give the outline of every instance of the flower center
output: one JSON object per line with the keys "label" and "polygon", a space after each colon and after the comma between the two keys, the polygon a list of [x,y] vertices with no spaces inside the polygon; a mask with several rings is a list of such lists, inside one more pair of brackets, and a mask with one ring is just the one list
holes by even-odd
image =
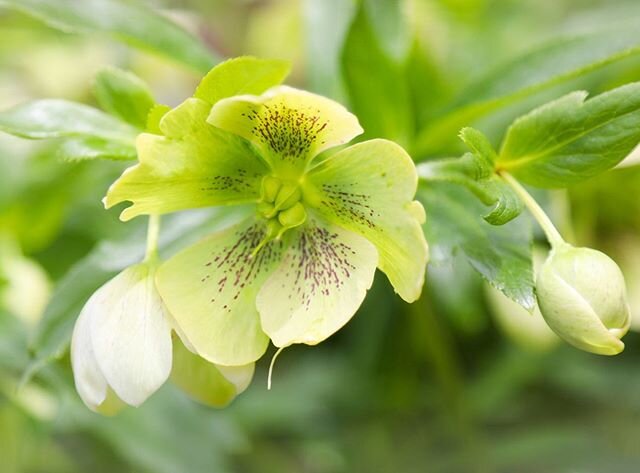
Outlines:
{"label": "flower center", "polygon": [[301,201],[302,199],[302,192],[298,182],[283,180],[273,176],[267,176],[263,178],[261,190],[261,200],[258,206],[258,214],[262,217],[267,220],[267,241],[280,238],[286,230],[299,226],[305,222],[307,216],[305,208]]}

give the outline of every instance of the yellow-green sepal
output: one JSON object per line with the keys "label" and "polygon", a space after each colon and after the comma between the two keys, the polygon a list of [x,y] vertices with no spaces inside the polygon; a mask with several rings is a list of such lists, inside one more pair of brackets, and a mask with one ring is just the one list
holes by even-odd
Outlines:
{"label": "yellow-green sepal", "polygon": [[[282,240],[274,240],[264,243],[267,230],[265,223],[251,218],[239,224],[214,234],[185,249],[162,264],[157,272],[156,281],[159,292],[179,328],[179,332],[200,356],[215,364],[236,366],[249,364],[258,359],[266,350],[268,339],[261,326],[255,302],[256,295],[263,283],[279,262],[284,245]],[[262,244],[260,251],[254,251]]]}
{"label": "yellow-green sepal", "polygon": [[194,96],[212,105],[224,98],[245,94],[260,94],[272,87],[280,84],[290,72],[290,62],[276,59],[261,59],[249,56],[242,56],[225,61],[215,66],[202,80],[195,91]]}
{"label": "yellow-green sepal", "polygon": [[176,108],[164,114],[157,125],[163,136],[144,132],[137,137],[136,145],[140,163],[126,170],[109,189],[104,201],[107,208],[128,200],[134,204],[122,211],[121,220],[128,220],[142,214],[163,214],[179,210],[219,205],[251,203],[259,199],[262,176],[267,173],[268,168],[254,152],[248,143],[235,135],[225,132],[205,123],[211,106],[200,99],[190,98]]}
{"label": "yellow-green sepal", "polygon": [[376,246],[379,254],[379,267],[387,276],[398,294],[409,303],[415,301],[421,293],[428,256],[428,247],[421,225],[425,219],[424,209],[420,203],[413,200],[416,193],[418,178],[414,163],[406,152],[398,145],[388,140],[376,139],[357,144],[336,153],[310,171],[303,187],[305,202],[323,217],[335,224],[364,236]]}
{"label": "yellow-green sepal", "polygon": [[182,343],[179,337],[174,337],[173,344],[173,365],[171,375],[171,381],[192,398],[201,403],[214,407],[223,407],[229,404],[235,397],[246,389],[250,383],[254,372],[254,364],[239,366],[227,367],[216,365],[193,353]]}
{"label": "yellow-green sepal", "polygon": [[253,95],[241,95],[221,100],[212,107],[208,120],[212,125],[238,135],[250,141],[259,149],[261,154],[281,178],[297,178],[305,171],[309,162],[322,151],[349,142],[363,131],[356,117],[335,101],[315,94],[285,86],[279,86],[271,89],[259,96]]}
{"label": "yellow-green sepal", "polygon": [[281,263],[263,284],[257,296],[257,305],[263,329],[277,347],[284,347],[297,343],[312,345],[320,343],[345,325],[353,316],[361,304],[373,280],[378,259],[376,247],[361,235],[312,217],[304,226],[295,229],[292,240],[283,254]]}

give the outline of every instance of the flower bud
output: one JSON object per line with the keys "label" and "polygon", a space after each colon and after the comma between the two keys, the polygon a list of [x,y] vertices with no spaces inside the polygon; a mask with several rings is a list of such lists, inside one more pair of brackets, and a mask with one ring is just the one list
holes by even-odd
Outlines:
{"label": "flower bud", "polygon": [[539,306],[544,319],[553,331],[566,341],[580,349],[597,354],[610,355],[618,354],[625,348],[620,339],[626,334],[630,324],[630,311],[626,295],[625,283],[621,270],[613,260],[606,255],[593,249],[572,247],[566,243],[552,250],[538,274],[536,288]]}

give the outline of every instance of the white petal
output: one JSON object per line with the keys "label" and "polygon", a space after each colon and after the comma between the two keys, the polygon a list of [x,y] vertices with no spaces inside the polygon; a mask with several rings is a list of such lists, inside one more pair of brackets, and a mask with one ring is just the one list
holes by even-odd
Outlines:
{"label": "white petal", "polygon": [[135,406],[140,405],[164,383],[170,374],[172,360],[171,329],[165,309],[154,284],[154,269],[145,264],[140,264],[128,268],[99,289],[92,299],[94,303],[87,307],[91,313],[90,326],[91,338],[96,359],[109,385],[125,403]]}
{"label": "white petal", "polygon": [[96,293],[89,300],[81,312],[76,322],[73,333],[71,343],[71,361],[74,377],[76,389],[84,403],[92,410],[97,411],[98,407],[104,402],[107,396],[107,383],[96,360],[91,343],[89,315],[90,308],[95,302],[94,300]]}

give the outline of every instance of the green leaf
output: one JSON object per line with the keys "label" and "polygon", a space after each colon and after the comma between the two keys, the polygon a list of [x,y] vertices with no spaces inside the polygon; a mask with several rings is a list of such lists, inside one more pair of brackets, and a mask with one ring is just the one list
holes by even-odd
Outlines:
{"label": "green leaf", "polygon": [[479,131],[469,127],[466,127],[461,130],[459,134],[460,139],[469,147],[475,157],[481,173],[481,177],[486,177],[494,172],[494,164],[497,157],[496,153],[488,139]]}
{"label": "green leaf", "polygon": [[203,73],[209,70],[219,59],[196,38],[168,19],[138,1],[111,0],[0,0],[0,6],[16,9],[39,19],[52,27],[68,33],[94,34],[98,32],[109,34],[116,39],[175,60]]}
{"label": "green leaf", "polygon": [[419,177],[428,182],[442,181],[464,186],[474,194],[483,204],[492,206],[491,211],[482,217],[489,223],[493,225],[502,225],[512,220],[523,211],[523,202],[507,184],[494,173],[492,160],[496,153],[483,136],[474,130],[466,128],[461,135],[470,147],[478,151],[474,153],[468,153],[459,158],[450,158],[428,161],[417,166]]}
{"label": "green leaf", "polygon": [[523,181],[533,185],[545,187],[557,187],[566,186],[596,175],[614,166],[628,155],[640,141],[640,82],[623,86],[585,101],[586,92],[574,92],[541,107],[518,119],[511,125],[503,142],[497,163],[498,167],[511,173]]}
{"label": "green leaf", "polygon": [[99,138],[89,136],[66,139],[63,141],[57,151],[57,155],[61,158],[68,161],[75,161],[98,158],[116,160],[133,160],[137,157],[135,146],[106,140]]}
{"label": "green leaf", "polygon": [[107,67],[97,74],[94,86],[94,94],[101,108],[113,115],[138,128],[142,129],[146,127],[148,114],[155,104],[153,96],[146,83],[132,73],[113,67]]}
{"label": "green leaf", "polygon": [[535,307],[534,285],[531,253],[532,235],[527,221],[512,222],[499,227],[492,226],[481,220],[479,216],[483,210],[482,206],[466,189],[447,182],[431,182],[419,190],[418,197],[423,202],[428,217],[424,229],[430,245],[433,264],[447,263],[460,250],[471,265],[493,286],[501,291],[507,296],[529,310]]}
{"label": "green leaf", "polygon": [[[131,224],[132,230],[116,240],[102,242],[90,253],[73,267],[59,283],[55,290],[42,318],[33,335],[30,345],[33,359],[24,377],[25,381],[53,360],[62,356],[68,347],[74,323],[81,309],[92,293],[103,284],[125,268],[141,261],[145,253],[145,225],[139,221],[139,225]],[[244,214],[240,209],[220,208],[213,211],[193,211],[167,217],[164,223],[160,242],[161,254],[170,254],[210,232],[228,225]]]}
{"label": "green leaf", "polygon": [[611,30],[599,31],[579,36],[559,39],[545,44],[502,65],[497,67],[482,78],[468,86],[447,114],[425,126],[419,133],[413,150],[414,154],[422,156],[441,152],[451,146],[459,129],[470,124],[480,118],[543,90],[583,75],[628,57],[640,54],[640,38],[637,33],[639,27],[636,22]]}
{"label": "green leaf", "polygon": [[216,66],[202,79],[195,92],[194,96],[212,105],[224,98],[245,94],[256,95],[261,94],[268,89],[281,83],[290,71],[290,65],[287,61],[271,59],[260,59],[247,56],[230,59]]}
{"label": "green leaf", "polygon": [[25,347],[26,333],[24,324],[15,316],[7,312],[4,308],[0,307],[0,368],[4,372],[13,371],[18,372],[24,368],[28,361],[28,354]]}
{"label": "green leaf", "polygon": [[364,7],[370,19],[371,26],[374,33],[386,55],[400,62],[407,58],[413,38],[413,30],[409,24],[407,15],[409,6],[407,0],[397,0],[393,1],[385,0],[364,0]]}
{"label": "green leaf", "polygon": [[407,59],[406,72],[410,97],[410,101],[412,105],[416,129],[421,129],[433,116],[434,111],[439,110],[450,100],[453,92],[454,86],[446,75],[435,58],[429,44],[416,38]]}
{"label": "green leaf", "polygon": [[0,130],[24,138],[37,139],[75,137],[91,137],[132,145],[138,132],[135,128],[96,109],[82,104],[56,99],[44,99],[21,104],[0,113]]}
{"label": "green leaf", "polygon": [[405,145],[410,142],[414,126],[408,83],[405,78],[404,67],[386,54],[376,36],[364,8],[361,8],[352,25],[344,45],[342,56],[342,70],[352,109],[360,120],[365,131],[364,138],[387,138]]}
{"label": "green leaf", "polygon": [[357,2],[353,0],[304,0],[304,15],[306,39],[306,55],[314,60],[308,61],[307,68],[309,72],[307,78],[310,90],[317,93],[336,99],[342,99],[345,91],[341,78],[340,65],[340,57],[344,42],[357,9]]}

